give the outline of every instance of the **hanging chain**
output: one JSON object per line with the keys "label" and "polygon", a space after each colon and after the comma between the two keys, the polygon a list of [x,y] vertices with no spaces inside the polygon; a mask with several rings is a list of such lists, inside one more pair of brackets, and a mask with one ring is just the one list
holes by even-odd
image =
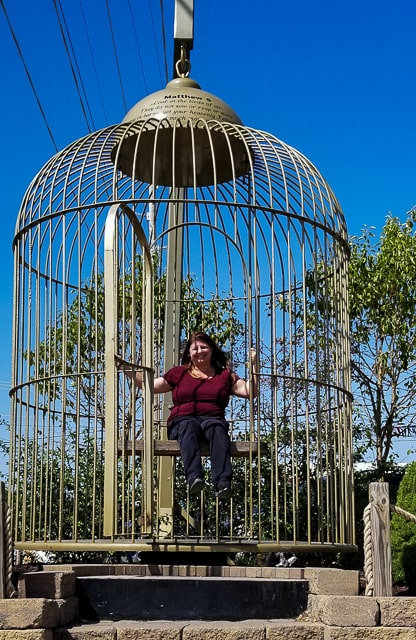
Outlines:
{"label": "hanging chain", "polygon": [[177,61],[175,66],[176,70],[178,76],[184,78],[189,76],[191,68],[190,60],[186,57],[185,52],[185,48],[182,44],[181,49],[181,53],[180,60]]}

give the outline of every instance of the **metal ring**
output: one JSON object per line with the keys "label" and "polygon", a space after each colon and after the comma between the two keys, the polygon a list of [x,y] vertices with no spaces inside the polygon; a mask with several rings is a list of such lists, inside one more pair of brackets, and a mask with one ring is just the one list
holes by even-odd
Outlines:
{"label": "metal ring", "polygon": [[181,55],[181,59],[176,62],[175,68],[178,76],[182,77],[188,77],[190,72],[191,66],[190,62],[187,58],[182,60],[182,53]]}

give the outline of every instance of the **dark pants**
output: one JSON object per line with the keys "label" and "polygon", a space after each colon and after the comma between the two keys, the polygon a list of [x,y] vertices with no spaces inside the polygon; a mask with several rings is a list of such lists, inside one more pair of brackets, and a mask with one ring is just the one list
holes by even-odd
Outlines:
{"label": "dark pants", "polygon": [[232,476],[232,470],[230,458],[230,441],[228,433],[229,423],[223,418],[212,416],[186,416],[173,419],[169,426],[169,439],[176,439],[179,443],[187,482],[191,483],[196,477],[203,478],[204,476],[201,461],[200,441],[204,439],[209,442],[211,457],[211,470],[212,482],[216,491],[225,485],[230,485]]}

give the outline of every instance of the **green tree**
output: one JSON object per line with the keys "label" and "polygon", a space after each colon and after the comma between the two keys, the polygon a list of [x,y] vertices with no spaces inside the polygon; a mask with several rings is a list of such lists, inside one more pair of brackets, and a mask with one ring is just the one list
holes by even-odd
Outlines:
{"label": "green tree", "polygon": [[415,394],[416,396],[416,236],[415,229],[416,209],[407,213],[405,223],[389,214],[378,242],[372,228],[365,228],[359,237],[353,236],[350,241],[351,257],[349,268],[349,289],[353,392],[354,396],[355,428],[359,431],[363,451],[374,451],[379,478],[383,477],[386,468],[393,460],[393,443],[395,438],[405,435],[415,422],[416,414]]}

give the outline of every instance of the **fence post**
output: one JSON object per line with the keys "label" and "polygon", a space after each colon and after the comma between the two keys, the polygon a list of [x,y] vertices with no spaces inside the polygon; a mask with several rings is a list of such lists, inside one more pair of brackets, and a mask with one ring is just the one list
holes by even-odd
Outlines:
{"label": "fence post", "polygon": [[369,491],[371,538],[373,565],[374,587],[373,596],[392,596],[391,548],[390,537],[390,514],[389,487],[388,483],[378,482],[370,483]]}

